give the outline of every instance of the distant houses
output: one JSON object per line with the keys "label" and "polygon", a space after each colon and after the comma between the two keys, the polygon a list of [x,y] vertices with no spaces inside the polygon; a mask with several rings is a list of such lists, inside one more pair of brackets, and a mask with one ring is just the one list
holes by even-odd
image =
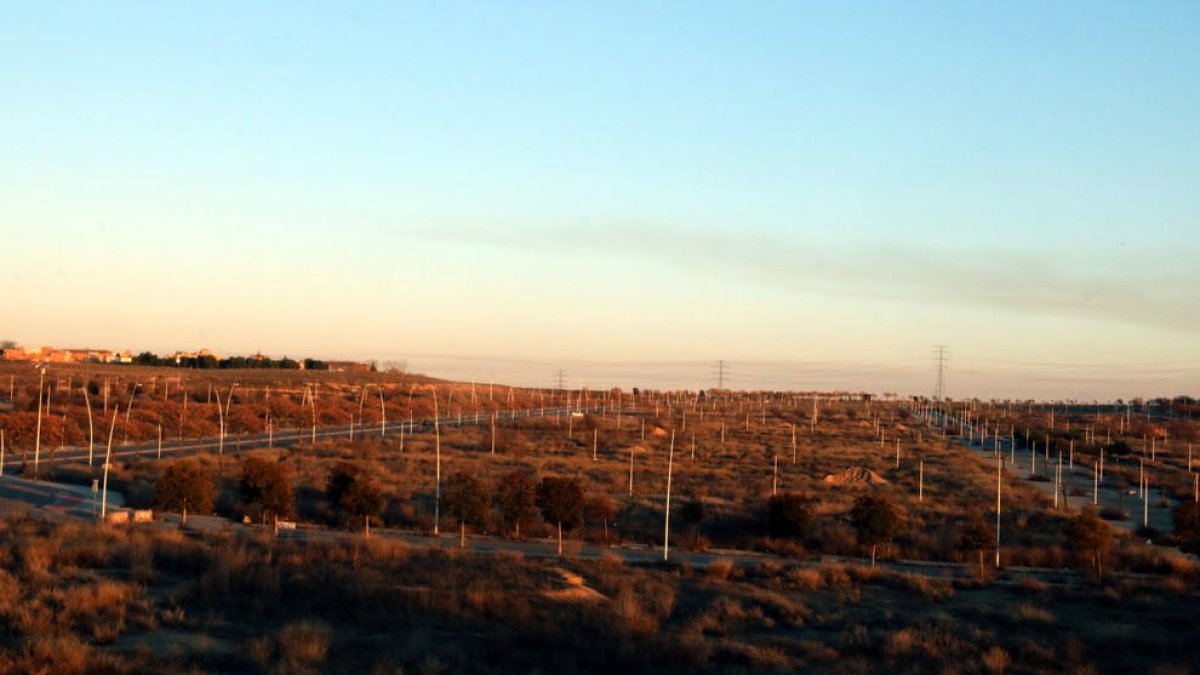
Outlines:
{"label": "distant houses", "polygon": [[223,360],[221,356],[207,349],[199,349],[201,350],[187,352],[181,351],[177,351],[165,357],[164,360],[173,361],[176,366],[184,365],[190,361],[194,362],[210,358],[216,362]]}
{"label": "distant houses", "polygon": [[132,363],[133,357],[129,351],[122,351],[116,352],[108,350],[55,348],[47,346],[32,348],[24,348],[15,346],[0,350],[0,358],[11,361],[23,361],[47,363],[104,363],[125,364]]}
{"label": "distant houses", "polygon": [[84,363],[123,364],[207,369],[212,368],[232,369],[253,368],[269,368],[311,370],[325,370],[337,372],[370,372],[374,370],[373,364],[353,361],[323,361],[309,358],[296,360],[285,357],[276,361],[260,352],[248,357],[235,356],[224,357],[207,349],[192,351],[177,351],[162,358],[147,351],[136,355],[127,350],[118,351],[87,349],[63,349],[46,346],[34,348],[25,348],[14,345],[0,348],[0,360],[39,363],[80,364]]}

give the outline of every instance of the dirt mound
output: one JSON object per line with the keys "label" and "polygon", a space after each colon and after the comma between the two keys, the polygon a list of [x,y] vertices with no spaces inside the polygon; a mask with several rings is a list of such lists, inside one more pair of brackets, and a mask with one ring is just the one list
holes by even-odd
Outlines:
{"label": "dirt mound", "polygon": [[566,585],[566,588],[562,588],[543,591],[544,595],[551,599],[565,601],[592,601],[606,599],[604,595],[586,584],[582,576],[573,573],[561,568],[555,568]]}
{"label": "dirt mound", "polygon": [[650,433],[654,436],[667,436],[668,432],[661,428],[655,427]]}
{"label": "dirt mound", "polygon": [[847,469],[841,473],[828,475],[824,477],[823,482],[834,485],[858,485],[862,484],[873,485],[887,484],[888,481],[873,471],[865,467],[860,466]]}

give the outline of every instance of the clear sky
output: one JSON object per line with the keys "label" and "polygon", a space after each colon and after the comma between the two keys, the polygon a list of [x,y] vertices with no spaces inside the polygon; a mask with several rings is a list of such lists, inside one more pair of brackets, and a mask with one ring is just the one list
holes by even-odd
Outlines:
{"label": "clear sky", "polygon": [[574,384],[710,387],[712,361],[728,359],[734,387],[837,386],[931,394],[933,344],[950,345],[949,395],[1101,398],[1200,392],[1200,3],[1087,1],[1050,3],[266,2],[10,3],[0,19],[0,336],[25,344],[352,357],[401,358],[430,374],[548,385],[561,366]]}

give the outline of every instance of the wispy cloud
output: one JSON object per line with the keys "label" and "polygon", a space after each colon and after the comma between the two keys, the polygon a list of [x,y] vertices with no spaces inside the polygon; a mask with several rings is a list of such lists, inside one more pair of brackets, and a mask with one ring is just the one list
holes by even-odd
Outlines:
{"label": "wispy cloud", "polygon": [[879,299],[893,299],[956,307],[999,309],[1019,313],[1099,319],[1200,334],[1200,266],[1182,267],[1164,253],[1111,252],[1088,260],[1081,254],[1053,254],[1010,249],[949,250],[900,242],[851,244],[810,239],[686,230],[631,224],[600,226],[585,223],[577,227],[529,227],[514,223],[492,223],[486,226],[444,222],[390,230],[394,236],[445,242],[467,243],[558,254],[646,257],[705,274],[721,273],[783,289]]}

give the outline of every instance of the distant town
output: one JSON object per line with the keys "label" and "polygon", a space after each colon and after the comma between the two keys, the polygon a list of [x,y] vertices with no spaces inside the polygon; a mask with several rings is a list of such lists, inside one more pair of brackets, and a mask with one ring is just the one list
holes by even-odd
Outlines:
{"label": "distant town", "polygon": [[242,368],[312,370],[339,372],[374,372],[377,366],[372,362],[344,361],[328,361],[309,358],[298,360],[285,356],[279,359],[273,359],[260,353],[249,356],[234,356],[224,357],[207,349],[192,351],[179,351],[163,356],[147,351],[136,354],[128,350],[119,350],[58,348],[47,346],[27,348],[10,343],[2,343],[0,347],[0,360],[11,361],[25,361],[33,363],[138,365],[206,369],[237,369]]}

